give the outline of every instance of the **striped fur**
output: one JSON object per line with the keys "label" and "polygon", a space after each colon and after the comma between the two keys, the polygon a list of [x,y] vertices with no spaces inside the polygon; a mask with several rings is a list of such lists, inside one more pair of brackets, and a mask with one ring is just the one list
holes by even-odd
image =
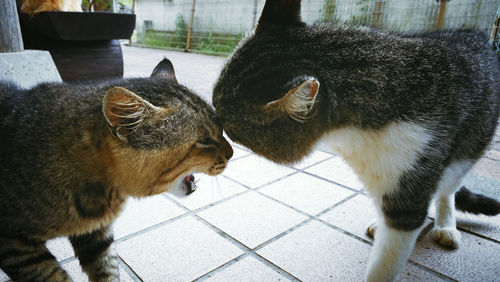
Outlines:
{"label": "striped fur", "polygon": [[233,152],[231,147],[222,135],[222,128],[214,118],[214,113],[207,103],[176,82],[172,73],[161,73],[171,69],[161,67],[171,65],[166,58],[155,70],[151,78],[67,84],[42,84],[30,90],[22,90],[13,85],[0,82],[0,268],[16,281],[69,281],[69,277],[45,247],[47,239],[68,235],[83,269],[92,281],[118,281],[118,258],[112,246],[113,237],[109,226],[119,214],[127,196],[142,197],[161,193],[184,183],[185,177],[196,172],[217,175],[223,171]]}

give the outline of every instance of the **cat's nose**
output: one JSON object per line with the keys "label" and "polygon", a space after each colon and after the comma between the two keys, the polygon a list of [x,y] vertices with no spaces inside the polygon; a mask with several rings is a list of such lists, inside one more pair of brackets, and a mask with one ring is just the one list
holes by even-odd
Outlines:
{"label": "cat's nose", "polygon": [[225,156],[228,161],[233,155],[233,148],[232,150],[231,146],[229,146]]}

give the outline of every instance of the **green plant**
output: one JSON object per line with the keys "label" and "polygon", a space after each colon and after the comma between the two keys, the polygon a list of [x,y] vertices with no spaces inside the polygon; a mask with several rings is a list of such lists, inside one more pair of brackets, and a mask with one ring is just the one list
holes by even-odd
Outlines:
{"label": "green plant", "polygon": [[372,14],[370,11],[370,4],[371,0],[361,0],[356,2],[356,6],[361,6],[361,11],[360,15],[353,15],[352,18],[349,22],[352,24],[359,25],[366,25],[370,24],[373,20],[372,18]]}
{"label": "green plant", "polygon": [[94,11],[112,11],[113,1],[111,0],[82,0],[82,7],[83,7],[89,11],[93,10]]}
{"label": "green plant", "polygon": [[322,9],[320,11],[321,17],[321,21],[324,22],[329,22],[335,18],[336,0],[324,0],[324,4]]}
{"label": "green plant", "polygon": [[239,42],[243,37],[243,34],[229,35],[218,35],[212,32],[211,32],[201,38],[199,42],[195,47],[194,50],[201,53],[211,54],[218,55],[227,55],[231,53]]}
{"label": "green plant", "polygon": [[178,44],[174,47],[179,48],[185,48],[185,44],[187,37],[188,32],[186,23],[185,22],[183,18],[182,14],[178,13],[176,17],[175,26],[176,24],[175,34],[177,41],[181,44]]}

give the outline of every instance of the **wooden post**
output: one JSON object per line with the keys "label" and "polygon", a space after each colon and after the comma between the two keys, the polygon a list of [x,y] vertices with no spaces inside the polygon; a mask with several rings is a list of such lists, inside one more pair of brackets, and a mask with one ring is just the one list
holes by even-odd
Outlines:
{"label": "wooden post", "polygon": [[191,14],[190,22],[188,31],[186,44],[185,51],[186,52],[188,52],[190,48],[191,39],[192,29],[194,15],[196,3],[196,0],[193,0],[193,2]]}
{"label": "wooden post", "polygon": [[379,28],[381,15],[382,1],[378,1],[376,4],[376,10],[374,14],[375,14],[374,26]]}
{"label": "wooden post", "polygon": [[436,25],[437,30],[440,30],[442,28],[444,21],[445,12],[446,8],[446,4],[447,0],[441,0],[440,4],[440,8],[438,17],[437,26]]}
{"label": "wooden post", "polygon": [[0,53],[13,52],[20,52],[24,50],[19,21],[16,4],[16,0],[2,0],[0,3]]}

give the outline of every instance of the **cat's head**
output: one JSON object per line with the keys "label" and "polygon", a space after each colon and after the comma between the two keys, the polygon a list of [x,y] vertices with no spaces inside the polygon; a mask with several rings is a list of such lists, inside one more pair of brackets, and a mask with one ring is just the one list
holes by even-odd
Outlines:
{"label": "cat's head", "polygon": [[210,175],[221,174],[234,151],[222,134],[222,127],[214,118],[214,111],[206,102],[183,86],[177,83],[172,64],[165,58],[155,69],[150,79],[137,79],[109,89],[104,96],[102,103],[102,112],[110,132],[106,150],[112,153],[108,156],[115,184],[135,196],[143,196],[163,192],[167,189],[180,185],[185,178],[193,173],[201,172]]}
{"label": "cat's head", "polygon": [[323,131],[319,119],[322,110],[319,104],[322,92],[320,80],[316,74],[317,66],[308,59],[310,51],[300,41],[307,29],[300,17],[300,1],[284,0],[267,0],[254,34],[247,38],[233,54],[223,69],[214,89],[213,104],[226,132],[231,139],[248,147],[258,154],[279,163],[292,163],[298,161],[310,152]]}

